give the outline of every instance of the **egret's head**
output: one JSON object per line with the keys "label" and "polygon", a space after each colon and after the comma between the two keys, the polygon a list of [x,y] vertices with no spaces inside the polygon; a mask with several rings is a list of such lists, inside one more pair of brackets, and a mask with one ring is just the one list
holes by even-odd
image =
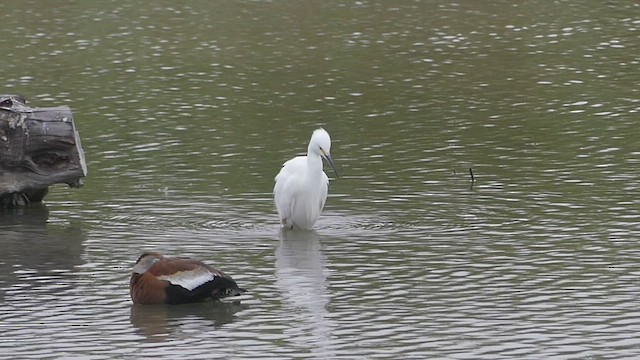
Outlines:
{"label": "egret's head", "polygon": [[336,169],[331,156],[330,152],[331,144],[331,140],[328,132],[321,128],[314,130],[311,138],[308,149],[309,153],[317,153],[324,159],[328,162],[337,177],[339,176]]}
{"label": "egret's head", "polygon": [[132,272],[134,273],[143,274],[149,270],[152,266],[164,257],[159,253],[153,252],[148,252],[143,254],[142,254],[138,260],[133,268]]}

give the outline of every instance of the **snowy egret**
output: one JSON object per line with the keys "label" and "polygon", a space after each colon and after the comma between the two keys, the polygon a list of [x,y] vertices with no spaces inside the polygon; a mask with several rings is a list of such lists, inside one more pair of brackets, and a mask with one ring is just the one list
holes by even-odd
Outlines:
{"label": "snowy egret", "polygon": [[334,172],[338,177],[330,152],[331,142],[329,134],[323,129],[319,128],[312,133],[306,156],[298,156],[285,162],[281,170],[275,178],[274,195],[274,202],[283,226],[289,228],[297,227],[308,230],[312,229],[324,206],[327,198],[329,180],[323,169],[322,161],[323,157],[332,168]]}

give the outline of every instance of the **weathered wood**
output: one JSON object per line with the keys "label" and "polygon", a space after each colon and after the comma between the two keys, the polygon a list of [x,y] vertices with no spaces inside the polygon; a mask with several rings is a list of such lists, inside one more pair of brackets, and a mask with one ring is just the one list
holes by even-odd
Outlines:
{"label": "weathered wood", "polygon": [[82,187],[81,178],[88,174],[79,135],[75,128],[72,112],[67,106],[48,108],[32,108],[27,106],[24,98],[14,95],[0,95],[0,207],[11,207],[42,201],[50,186],[57,183],[64,183],[72,187]]}

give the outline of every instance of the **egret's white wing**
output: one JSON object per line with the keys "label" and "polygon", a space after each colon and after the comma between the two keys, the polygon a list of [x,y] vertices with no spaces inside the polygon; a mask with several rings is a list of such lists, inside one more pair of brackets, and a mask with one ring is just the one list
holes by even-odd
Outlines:
{"label": "egret's white wing", "polygon": [[303,175],[306,170],[306,156],[299,156],[285,162],[279,173],[275,178],[274,195],[274,201],[280,217],[282,219],[289,219],[292,215],[295,204],[296,194],[299,190]]}

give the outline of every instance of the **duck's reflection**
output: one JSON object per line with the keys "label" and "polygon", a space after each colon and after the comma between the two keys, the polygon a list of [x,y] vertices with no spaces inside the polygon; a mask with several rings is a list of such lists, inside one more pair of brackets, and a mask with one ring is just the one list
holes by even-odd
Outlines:
{"label": "duck's reflection", "polygon": [[[281,241],[276,253],[276,284],[281,294],[283,301],[295,322],[290,329],[291,341],[307,348],[316,355],[329,358],[333,357],[331,344],[332,332],[334,326],[333,322],[328,316],[327,306],[331,298],[327,286],[327,272],[319,238],[315,231],[283,230],[281,234]],[[310,336],[314,341],[309,341]]]}
{"label": "duck's reflection", "polygon": [[225,324],[231,323],[235,317],[235,313],[246,308],[240,301],[211,301],[207,302],[178,305],[132,305],[130,313],[130,319],[131,323],[139,332],[151,341],[162,341],[172,337],[175,332],[184,327],[186,329],[192,328],[194,322],[204,322],[215,327],[219,327]]}

